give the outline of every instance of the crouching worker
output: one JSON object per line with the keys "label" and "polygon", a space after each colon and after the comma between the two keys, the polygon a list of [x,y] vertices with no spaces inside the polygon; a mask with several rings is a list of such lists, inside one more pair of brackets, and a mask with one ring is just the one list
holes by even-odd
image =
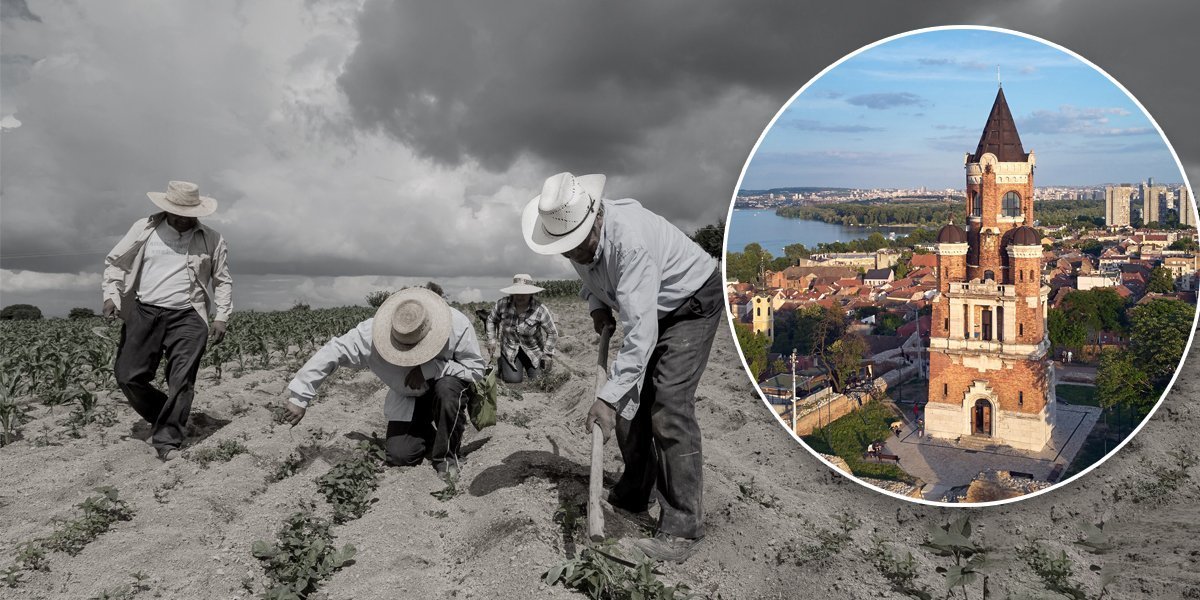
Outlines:
{"label": "crouching worker", "polygon": [[460,445],[467,417],[466,408],[470,394],[469,385],[483,376],[485,365],[473,326],[465,315],[449,306],[438,293],[422,288],[408,288],[394,294],[380,306],[375,315],[342,336],[332,339],[312,356],[288,385],[287,422],[294,426],[300,422],[322,382],[340,366],[358,369],[369,368],[390,388],[383,408],[387,419],[386,452],[389,462],[399,466],[414,466],[429,458],[437,472],[444,478],[457,476]]}
{"label": "crouching worker", "polygon": [[558,332],[549,309],[533,296],[544,289],[533,284],[531,276],[524,274],[516,274],[512,285],[499,291],[507,295],[497,301],[494,308],[485,321],[489,356],[498,357],[501,378],[506,383],[520,383],[526,378],[532,380],[551,368]]}

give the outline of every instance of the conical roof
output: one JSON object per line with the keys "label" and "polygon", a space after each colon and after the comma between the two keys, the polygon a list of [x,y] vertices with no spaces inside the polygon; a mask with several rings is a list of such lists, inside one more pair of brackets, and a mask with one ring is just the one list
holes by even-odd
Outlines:
{"label": "conical roof", "polygon": [[1000,162],[1024,162],[1028,160],[1028,154],[1024,152],[1014,121],[1004,95],[1002,87],[997,94],[986,124],[975,152],[971,157],[971,162],[978,162],[983,154],[990,152],[995,155]]}

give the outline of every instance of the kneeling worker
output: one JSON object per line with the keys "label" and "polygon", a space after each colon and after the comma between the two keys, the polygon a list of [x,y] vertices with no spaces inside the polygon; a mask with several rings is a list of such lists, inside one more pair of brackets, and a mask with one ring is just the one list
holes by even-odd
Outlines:
{"label": "kneeling worker", "polygon": [[322,382],[340,366],[358,369],[369,368],[390,388],[385,401],[384,412],[387,419],[386,451],[389,462],[401,466],[417,466],[427,456],[441,477],[455,477],[458,470],[458,454],[467,417],[465,413],[469,393],[468,385],[482,377],[485,366],[473,326],[465,315],[448,305],[439,294],[424,288],[408,288],[394,294],[380,306],[374,317],[363,321],[351,331],[328,342],[309,359],[288,385],[289,396],[286,406],[290,413],[286,421],[294,425],[300,422]]}

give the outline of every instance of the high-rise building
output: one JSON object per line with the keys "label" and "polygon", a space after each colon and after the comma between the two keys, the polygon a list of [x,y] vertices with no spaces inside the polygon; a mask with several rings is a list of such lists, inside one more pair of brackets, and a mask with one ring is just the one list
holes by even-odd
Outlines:
{"label": "high-rise building", "polygon": [[938,293],[934,298],[929,353],[929,385],[925,416],[926,433],[936,437],[1000,444],[1039,452],[1051,438],[1055,422],[1054,367],[1047,357],[1049,345],[1046,329],[1048,286],[1043,286],[1040,278],[1042,250],[1040,233],[1032,227],[1035,153],[1024,151],[1002,89],[996,97],[975,153],[966,155],[966,231],[951,222],[939,231],[936,244]]}
{"label": "high-rise building", "polygon": [[1106,186],[1105,191],[1106,227],[1121,227],[1130,225],[1130,215],[1131,199],[1134,195],[1135,189],[1126,183],[1120,186]]}
{"label": "high-rise building", "polygon": [[1178,191],[1178,198],[1176,204],[1178,208],[1179,217],[1179,221],[1181,225],[1197,227],[1194,200],[1190,195],[1186,185],[1181,185]]}
{"label": "high-rise building", "polygon": [[1165,210],[1166,196],[1168,192],[1168,187],[1161,185],[1154,185],[1153,178],[1149,178],[1147,182],[1143,182],[1140,187],[1140,197],[1142,201],[1142,220],[1143,224],[1148,224],[1154,222],[1161,222]]}

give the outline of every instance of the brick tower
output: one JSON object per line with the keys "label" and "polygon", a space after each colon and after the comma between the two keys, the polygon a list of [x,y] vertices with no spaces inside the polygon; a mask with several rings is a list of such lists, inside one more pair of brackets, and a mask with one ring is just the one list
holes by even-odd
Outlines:
{"label": "brick tower", "polygon": [[1034,154],[1024,152],[1002,89],[999,89],[975,153],[966,155],[966,231],[951,222],[938,232],[937,243],[938,295],[934,298],[929,353],[929,386],[925,417],[926,433],[936,437],[1005,445],[1039,452],[1050,439],[1055,420],[1054,369],[1047,357],[1046,311],[1049,288],[1041,285],[1041,236],[1033,227]]}

